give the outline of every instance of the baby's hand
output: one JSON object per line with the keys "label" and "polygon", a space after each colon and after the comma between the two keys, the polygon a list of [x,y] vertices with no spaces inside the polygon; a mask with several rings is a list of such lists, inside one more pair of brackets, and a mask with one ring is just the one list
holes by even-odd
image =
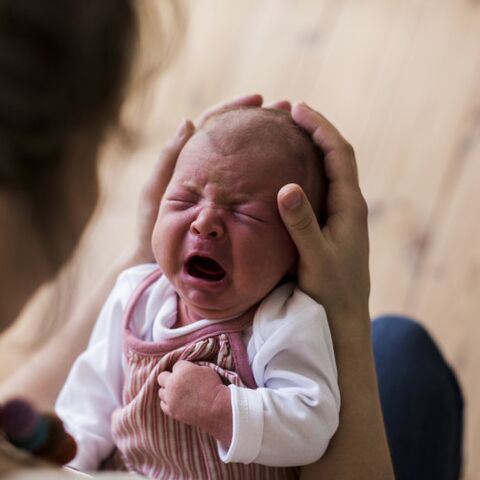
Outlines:
{"label": "baby's hand", "polygon": [[232,434],[232,414],[229,389],[222,382],[218,374],[209,367],[200,366],[184,360],[180,360],[173,367],[171,372],[164,371],[158,376],[160,405],[163,412],[178,421],[204,429],[218,440],[226,447],[230,445]]}

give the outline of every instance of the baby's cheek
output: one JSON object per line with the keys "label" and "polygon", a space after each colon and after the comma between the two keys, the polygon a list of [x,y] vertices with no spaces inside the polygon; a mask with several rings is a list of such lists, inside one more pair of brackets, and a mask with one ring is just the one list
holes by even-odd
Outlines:
{"label": "baby's cheek", "polygon": [[280,232],[275,237],[271,239],[270,252],[270,256],[269,260],[274,263],[278,273],[281,276],[290,271],[292,267],[296,262],[297,256],[297,250],[293,242],[287,232]]}
{"label": "baby's cheek", "polygon": [[182,216],[178,215],[167,215],[159,222],[157,222],[157,227],[154,233],[154,241],[152,245],[154,256],[158,264],[163,270],[165,274],[176,274],[183,265],[183,259],[184,249],[188,234],[189,228],[188,224]]}
{"label": "baby's cheek", "polygon": [[154,257],[156,261],[162,268],[163,270],[163,250],[165,246],[162,243],[157,236],[154,235],[152,238],[152,250]]}
{"label": "baby's cheek", "polygon": [[173,251],[171,251],[173,243],[172,233],[172,229],[169,227],[167,219],[159,217],[155,226],[152,236],[152,250],[155,258],[157,262],[162,268],[164,263],[168,256],[173,254]]}

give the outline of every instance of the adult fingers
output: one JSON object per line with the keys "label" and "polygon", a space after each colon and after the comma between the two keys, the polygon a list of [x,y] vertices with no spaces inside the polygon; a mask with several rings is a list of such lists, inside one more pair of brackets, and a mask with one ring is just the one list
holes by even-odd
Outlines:
{"label": "adult fingers", "polygon": [[183,147],[195,130],[193,123],[189,120],[184,120],[178,129],[175,136],[168,142],[162,150],[150,176],[144,188],[143,192],[144,200],[151,203],[153,205],[158,206],[172,175],[178,157]]}
{"label": "adult fingers", "polygon": [[318,258],[319,250],[323,237],[315,214],[305,194],[300,186],[296,184],[287,184],[280,189],[277,196],[278,207],[283,222],[298,250],[302,263],[307,265],[311,262],[316,263]]}
{"label": "adult fingers", "polygon": [[139,263],[144,263],[153,261],[154,257],[151,249],[151,236],[157,216],[160,203],[166,188],[172,175],[179,153],[194,131],[194,126],[192,122],[188,120],[184,120],[180,126],[176,134],[166,145],[162,150],[147,181],[144,185],[142,189],[137,210],[137,230],[135,251],[135,255]]}
{"label": "adult fingers", "polygon": [[352,147],[332,124],[321,114],[313,110],[304,103],[296,103],[292,109],[292,117],[294,121],[310,133],[314,141],[322,151],[325,157],[325,169],[329,181],[346,181],[353,184],[358,182],[358,175],[354,152]]}
{"label": "adult fingers", "polygon": [[291,107],[291,103],[287,100],[278,100],[280,101],[275,101],[265,105],[265,108],[282,110],[291,111],[292,105]]}
{"label": "adult fingers", "polygon": [[328,181],[327,215],[330,219],[338,214],[364,219],[367,210],[365,201],[359,187],[358,172],[353,148],[326,118],[303,103],[298,103],[292,109],[292,119],[310,133],[315,143],[320,147],[324,154],[324,163],[325,171]]}
{"label": "adult fingers", "polygon": [[261,106],[263,101],[262,95],[257,94],[253,94],[249,95],[245,95],[233,98],[233,99],[221,102],[211,107],[205,111],[199,116],[195,122],[195,125],[200,126],[210,117],[215,114],[221,111],[229,108],[245,106]]}

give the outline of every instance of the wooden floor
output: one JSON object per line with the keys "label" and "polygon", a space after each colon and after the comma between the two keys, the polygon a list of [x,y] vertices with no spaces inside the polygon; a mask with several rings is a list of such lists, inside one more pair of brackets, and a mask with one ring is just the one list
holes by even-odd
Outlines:
{"label": "wooden floor", "polygon": [[95,222],[84,241],[80,292],[85,292],[102,269],[113,259],[131,235],[138,191],[153,162],[159,146],[184,117],[193,117],[208,105],[240,93],[260,92],[269,100],[283,98],[306,101],[329,117],[356,148],[362,186],[370,207],[371,263],[372,283],[371,314],[398,313],[413,315],[430,330],[459,376],[466,399],[465,466],[464,479],[480,479],[480,383],[477,376],[480,369],[480,111],[480,1],[470,0],[416,0],[396,1],[374,0],[190,0],[186,5],[188,24],[183,46],[158,85],[158,94],[147,101],[151,105],[149,119],[139,116],[138,128],[146,133],[144,146],[123,165],[107,163],[104,168],[105,198]]}

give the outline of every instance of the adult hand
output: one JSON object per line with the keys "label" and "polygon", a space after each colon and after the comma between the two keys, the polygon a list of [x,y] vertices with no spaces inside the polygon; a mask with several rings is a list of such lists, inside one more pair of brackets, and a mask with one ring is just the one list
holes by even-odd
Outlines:
{"label": "adult hand", "polygon": [[175,135],[166,145],[162,150],[154,166],[153,171],[143,188],[140,197],[138,209],[136,243],[134,249],[134,263],[146,263],[154,261],[151,245],[151,237],[154,225],[156,220],[161,199],[167,186],[172,174],[179,154],[188,140],[193,134],[195,130],[193,123],[189,120],[184,120],[179,127]]}
{"label": "adult hand", "polygon": [[[186,143],[195,131],[195,125],[189,120],[184,120],[179,127],[176,134],[162,150],[151,175],[143,189],[140,198],[138,211],[137,232],[133,255],[133,263],[144,263],[153,262],[154,258],[151,248],[151,236],[158,212],[161,199],[173,172],[179,154]],[[215,105],[201,114],[195,124],[200,125],[212,115],[226,108],[245,106],[261,106],[263,101],[260,95],[255,94],[238,97]]]}
{"label": "adult hand", "polygon": [[327,221],[321,229],[309,202],[301,187],[295,184],[286,185],[278,192],[278,208],[283,221],[299,251],[298,280],[300,288],[319,302],[323,304],[327,310],[340,314],[344,312],[368,312],[368,300],[370,288],[368,261],[369,247],[367,225],[367,206],[359,187],[357,169],[354,152],[351,146],[328,120],[302,103],[293,106],[291,113],[294,121],[312,135],[313,142],[324,152],[325,171],[328,180],[327,203]]}
{"label": "adult hand", "polygon": [[359,187],[357,169],[353,149],[330,122],[304,104],[296,104],[291,111],[295,122],[312,135],[312,139],[324,153],[325,172],[328,180],[326,205],[327,217],[325,225],[320,228],[308,200],[300,187],[294,184],[284,186],[278,193],[278,207],[283,220],[300,254],[298,274],[300,288],[325,306],[335,351],[341,400],[339,427],[323,457],[318,462],[301,468],[301,480],[313,480],[318,478],[341,479],[393,479],[394,475],[383,420],[376,378],[374,360],[371,343],[368,304],[370,286],[368,264],[367,206]]}

